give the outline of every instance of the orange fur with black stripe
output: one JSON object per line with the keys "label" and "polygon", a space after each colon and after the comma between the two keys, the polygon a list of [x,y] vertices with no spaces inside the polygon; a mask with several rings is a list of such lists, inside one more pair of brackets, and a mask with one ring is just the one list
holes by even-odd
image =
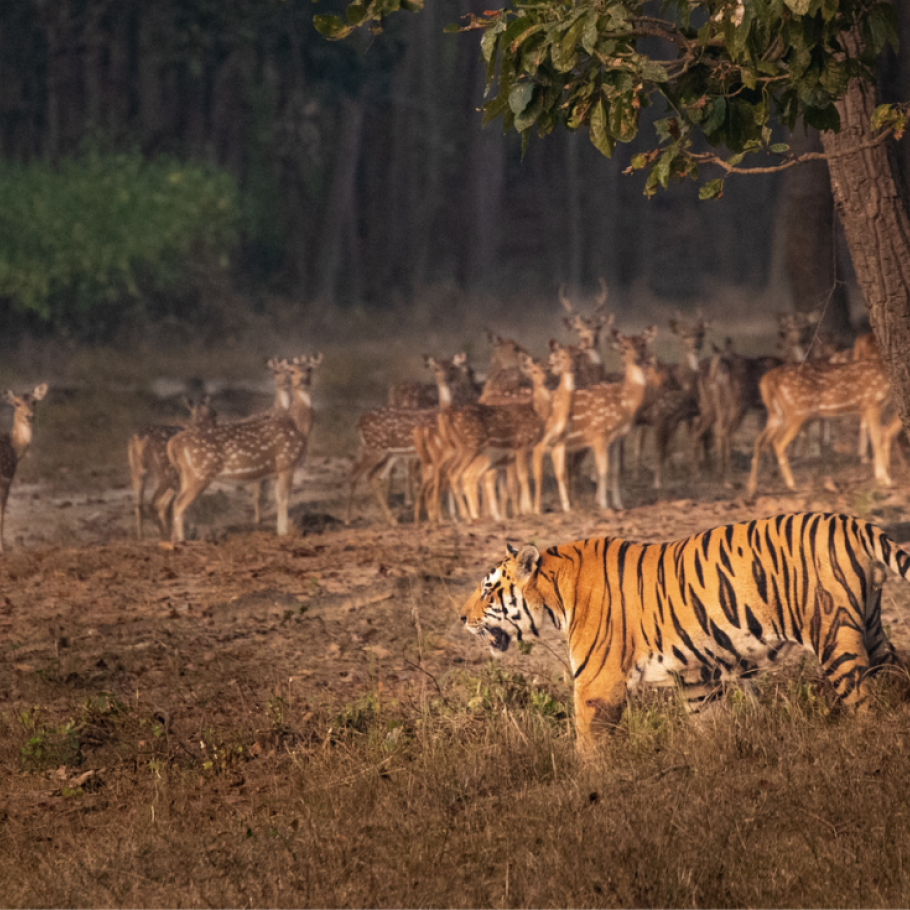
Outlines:
{"label": "orange fur with black stripe", "polygon": [[574,686],[576,728],[582,752],[592,746],[592,723],[617,721],[627,695],[643,685],[680,685],[691,703],[714,694],[724,679],[753,673],[794,643],[814,652],[842,705],[859,708],[868,697],[868,671],[899,660],[881,627],[880,600],[885,568],[910,579],[910,557],[874,524],[844,515],[802,513],[722,526],[675,542],[644,544],[611,538],[581,540],[540,551],[532,545],[509,551],[506,559],[491,570],[465,605],[463,619],[468,630],[489,640],[493,651],[505,651],[511,640],[537,635],[546,622],[567,633]]}

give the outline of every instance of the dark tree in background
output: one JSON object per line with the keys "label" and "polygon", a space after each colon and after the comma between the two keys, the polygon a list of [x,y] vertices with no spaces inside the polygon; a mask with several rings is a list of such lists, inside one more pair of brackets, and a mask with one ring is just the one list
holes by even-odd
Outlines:
{"label": "dark tree in background", "polygon": [[642,287],[672,302],[697,302],[713,284],[761,289],[769,281],[782,180],[777,176],[729,183],[724,206],[698,206],[695,186],[683,186],[649,200],[642,198],[642,177],[622,177],[633,156],[622,146],[608,163],[582,134],[558,133],[522,153],[519,137],[480,127],[485,67],[476,38],[443,34],[445,25],[486,7],[478,0],[438,0],[418,16],[392,17],[379,38],[365,33],[345,42],[327,43],[313,28],[314,5],[308,0],[8,0],[0,4],[0,159],[56,162],[79,153],[87,145],[215,161],[236,176],[241,189],[245,241],[237,272],[248,288],[270,287],[313,305],[361,303],[376,307],[410,299],[428,285],[450,286],[478,293],[553,296],[560,281],[594,289],[603,274],[618,300],[623,288]]}
{"label": "dark tree in background", "polygon": [[[859,284],[905,426],[910,428],[910,205],[894,146],[910,122],[910,101],[879,106],[880,70],[889,47],[896,51],[901,27],[894,8],[887,0],[761,0],[579,0],[571,4],[548,0],[541,3],[484,10],[461,29],[481,32],[488,88],[496,91],[484,106],[485,116],[520,134],[526,148],[534,131],[543,138],[558,128],[585,132],[598,150],[611,158],[618,144],[633,142],[645,124],[641,112],[657,102],[667,116],[652,122],[655,139],[632,159],[632,169],[646,172],[645,194],[652,196],[675,181],[701,181],[701,199],[723,197],[728,176],[782,171],[819,158],[828,162],[831,185]],[[316,19],[321,32],[338,39],[399,9],[419,10],[423,0],[373,0],[349,5],[344,19],[325,14]],[[785,140],[802,125],[820,130],[824,154],[795,152]],[[705,183],[703,169],[721,173]],[[805,206],[806,221],[820,219]]]}

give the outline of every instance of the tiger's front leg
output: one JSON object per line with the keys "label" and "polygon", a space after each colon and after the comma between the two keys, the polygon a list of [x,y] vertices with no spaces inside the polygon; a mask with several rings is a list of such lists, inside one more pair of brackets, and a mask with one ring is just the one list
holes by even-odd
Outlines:
{"label": "tiger's front leg", "polygon": [[864,639],[863,631],[847,621],[843,621],[836,628],[832,628],[826,637],[825,645],[818,657],[826,677],[835,690],[837,700],[843,707],[853,710],[865,710],[869,693],[869,684],[870,662]]}
{"label": "tiger's front leg", "polygon": [[593,757],[598,739],[613,731],[621,717],[626,698],[625,686],[620,682],[610,685],[602,682],[586,685],[576,680],[574,693],[575,723],[577,740],[576,747],[581,758],[589,759]]}

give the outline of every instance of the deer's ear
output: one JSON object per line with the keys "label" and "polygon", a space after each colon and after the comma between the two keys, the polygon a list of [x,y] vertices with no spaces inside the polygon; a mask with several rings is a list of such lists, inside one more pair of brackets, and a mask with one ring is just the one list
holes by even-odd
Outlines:
{"label": "deer's ear", "polygon": [[654,325],[649,326],[643,331],[642,335],[647,344],[654,340],[658,333],[658,328]]}
{"label": "deer's ear", "polygon": [[35,400],[42,400],[45,396],[48,390],[48,386],[47,383],[42,383],[35,387],[32,393],[32,398]]}
{"label": "deer's ear", "polygon": [[516,579],[523,582],[536,573],[540,559],[540,553],[536,546],[528,544],[521,548],[515,557],[516,569]]}
{"label": "deer's ear", "polygon": [[310,358],[310,365],[313,367],[317,367],[322,363],[323,359],[323,353],[319,352]]}
{"label": "deer's ear", "polygon": [[464,351],[453,356],[452,361],[453,365],[460,366],[466,363],[467,359],[467,355]]}

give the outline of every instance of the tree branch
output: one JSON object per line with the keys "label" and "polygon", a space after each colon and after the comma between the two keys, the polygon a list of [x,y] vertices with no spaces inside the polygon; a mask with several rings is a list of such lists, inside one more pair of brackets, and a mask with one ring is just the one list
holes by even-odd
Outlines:
{"label": "tree branch", "polygon": [[813,152],[791,157],[780,164],[766,167],[742,167],[731,165],[724,159],[709,153],[689,153],[689,157],[701,163],[718,166],[728,174],[747,175],[767,174],[780,172],[810,161],[821,160],[827,161],[852,155],[858,152],[878,147],[895,134],[895,130],[889,127],[871,139],[835,153]]}

